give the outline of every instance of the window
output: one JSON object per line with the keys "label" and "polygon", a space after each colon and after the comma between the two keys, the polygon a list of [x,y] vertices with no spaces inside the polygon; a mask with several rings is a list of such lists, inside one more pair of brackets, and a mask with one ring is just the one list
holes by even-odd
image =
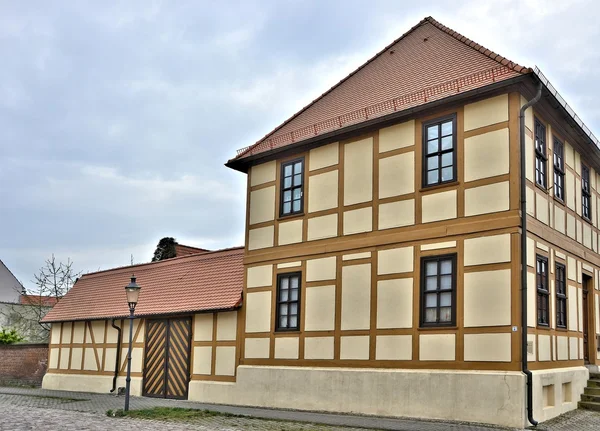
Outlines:
{"label": "window", "polygon": [[423,127],[424,144],[423,155],[423,186],[429,186],[456,181],[457,177],[456,172],[456,118],[454,114],[453,116],[425,123]]}
{"label": "window", "polygon": [[590,175],[589,168],[582,164],[581,171],[582,195],[582,216],[588,220],[591,220],[591,201],[590,182]]}
{"label": "window", "polygon": [[447,255],[443,256],[429,257],[421,259],[421,326],[432,326],[455,325],[455,312],[456,306],[455,302],[456,282],[456,255]]}
{"label": "window", "polygon": [[554,156],[553,160],[554,168],[554,196],[558,199],[564,202],[565,198],[564,193],[564,179],[565,175],[564,164],[564,152],[563,143],[555,137],[554,140]]}
{"label": "window", "polygon": [[536,275],[537,297],[537,315],[538,325],[548,326],[549,322],[549,294],[547,276],[547,258],[537,255],[536,260]]}
{"label": "window", "polygon": [[559,263],[557,263],[555,268],[556,272],[555,276],[556,290],[556,323],[557,327],[566,328],[567,326],[567,298],[566,293],[565,270],[565,266]]}
{"label": "window", "polygon": [[283,216],[294,214],[298,214],[303,212],[303,171],[304,159],[300,159],[282,164],[281,173],[281,186],[280,215]]}
{"label": "window", "polygon": [[300,285],[301,273],[298,272],[294,273],[280,274],[277,279],[277,319],[276,328],[278,331],[299,330]]}
{"label": "window", "polygon": [[546,128],[536,117],[535,122],[535,174],[536,184],[546,189],[546,164],[547,160],[546,149]]}

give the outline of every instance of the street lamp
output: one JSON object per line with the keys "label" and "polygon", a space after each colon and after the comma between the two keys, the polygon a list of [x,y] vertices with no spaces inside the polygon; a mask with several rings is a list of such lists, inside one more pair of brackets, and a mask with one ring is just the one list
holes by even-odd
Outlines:
{"label": "street lamp", "polygon": [[130,283],[125,288],[130,313],[129,320],[130,318],[129,333],[129,343],[127,361],[126,390],[124,411],[129,411],[130,386],[131,380],[130,374],[131,372],[131,359],[132,347],[133,327],[134,313],[138,300],[141,287],[136,282],[136,278],[133,274]]}

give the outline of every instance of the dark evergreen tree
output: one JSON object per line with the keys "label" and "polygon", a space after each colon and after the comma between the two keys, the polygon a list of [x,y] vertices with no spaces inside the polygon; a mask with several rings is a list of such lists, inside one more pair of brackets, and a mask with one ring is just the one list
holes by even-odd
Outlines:
{"label": "dark evergreen tree", "polygon": [[175,246],[178,242],[172,237],[164,237],[158,243],[153,256],[152,261],[153,262],[159,261],[176,257],[176,251]]}

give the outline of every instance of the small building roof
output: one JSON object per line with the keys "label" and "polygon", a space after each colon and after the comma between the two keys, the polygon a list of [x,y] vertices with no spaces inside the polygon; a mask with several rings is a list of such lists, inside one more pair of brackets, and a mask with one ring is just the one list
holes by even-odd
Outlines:
{"label": "small building roof", "polygon": [[531,73],[531,69],[519,65],[463,36],[457,32],[441,24],[431,17],[426,17],[416,25],[334,86],[269,133],[255,144],[238,151],[237,155],[226,164],[237,170],[246,158],[289,145],[355,124],[431,102],[440,99],[486,86],[493,83]]}
{"label": "small building roof", "polygon": [[141,287],[139,300],[135,313],[138,317],[233,309],[240,306],[243,283],[243,263],[244,247],[233,248],[174,258],[152,263],[129,266],[83,275],[72,288],[41,321],[45,323],[67,321],[121,318],[128,316],[129,312],[124,289],[133,274],[137,277],[137,282]]}
{"label": "small building roof", "polygon": [[175,253],[176,257],[180,257],[188,255],[195,254],[210,252],[210,250],[191,246],[184,245],[177,243],[176,243],[174,247],[175,247]]}
{"label": "small building roof", "polygon": [[58,298],[54,296],[47,296],[31,294],[21,294],[19,298],[19,303],[23,305],[30,305],[48,307],[53,307],[58,302]]}

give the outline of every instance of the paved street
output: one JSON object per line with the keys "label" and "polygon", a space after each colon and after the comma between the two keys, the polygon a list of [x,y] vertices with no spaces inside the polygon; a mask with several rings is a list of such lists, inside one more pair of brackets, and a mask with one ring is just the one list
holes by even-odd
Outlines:
{"label": "paved street", "polygon": [[[384,418],[291,411],[204,404],[194,402],[135,397],[131,400],[132,410],[160,406],[204,409],[246,417],[213,416],[195,420],[191,422],[169,422],[168,430],[192,430],[239,431],[244,430],[267,431],[302,431],[307,430],[356,431],[368,429],[414,431],[444,431],[449,430],[488,431],[500,429],[486,426],[392,418]],[[105,415],[106,411],[122,408],[124,398],[111,395],[33,389],[0,387],[0,431],[43,430],[77,431],[82,430],[100,430],[165,431],[165,422],[125,418],[110,418]],[[537,429],[552,431],[574,430],[581,431],[597,431],[600,427],[600,412],[575,411],[542,425]]]}

